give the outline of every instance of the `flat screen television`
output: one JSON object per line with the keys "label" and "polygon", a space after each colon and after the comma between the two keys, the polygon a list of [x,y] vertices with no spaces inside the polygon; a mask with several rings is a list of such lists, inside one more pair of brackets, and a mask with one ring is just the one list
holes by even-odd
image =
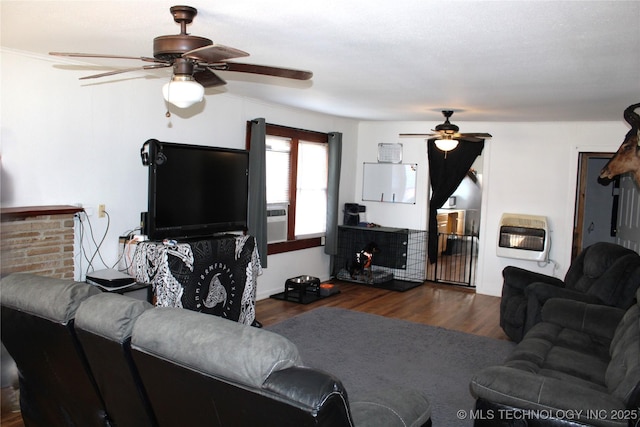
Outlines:
{"label": "flat screen television", "polygon": [[244,150],[173,143],[150,140],[148,156],[148,179],[148,212],[143,215],[143,230],[150,240],[160,240],[169,238],[182,239],[210,236],[219,233],[246,229],[247,223],[249,152]]}

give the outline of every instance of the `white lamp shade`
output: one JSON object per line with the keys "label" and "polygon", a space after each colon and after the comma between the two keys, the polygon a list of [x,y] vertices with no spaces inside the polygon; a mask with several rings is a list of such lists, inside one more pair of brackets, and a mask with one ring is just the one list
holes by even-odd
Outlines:
{"label": "white lamp shade", "polygon": [[452,150],[456,148],[458,144],[458,140],[450,139],[436,139],[435,142],[436,147],[442,151],[447,152]]}
{"label": "white lamp shade", "polygon": [[164,99],[168,102],[180,108],[187,108],[198,102],[202,101],[204,94],[204,87],[189,76],[174,76],[171,81],[165,84],[162,89]]}

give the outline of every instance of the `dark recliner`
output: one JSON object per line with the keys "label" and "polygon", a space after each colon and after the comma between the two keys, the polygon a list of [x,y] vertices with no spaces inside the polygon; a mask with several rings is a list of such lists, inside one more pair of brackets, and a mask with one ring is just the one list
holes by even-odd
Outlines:
{"label": "dark recliner", "polygon": [[155,418],[148,401],[145,390],[133,361],[131,353],[131,335],[136,319],[147,310],[154,308],[148,302],[131,298],[114,293],[102,293],[91,297],[82,302],[76,313],[75,325],[78,338],[81,343],[110,418],[117,427],[151,427],[157,425]]}
{"label": "dark recliner", "polygon": [[13,274],[4,278],[0,282],[2,341],[18,368],[20,388],[20,406],[25,427],[37,426],[65,427],[69,426],[96,427],[111,426],[102,400],[89,369],[85,356],[75,335],[74,317],[81,302],[100,290],[87,284],[59,279],[42,277],[29,274]]}
{"label": "dark recliner", "polygon": [[551,298],[563,298],[627,309],[634,303],[636,291],[640,285],[640,255],[631,250],[616,244],[605,242],[598,242],[584,249],[572,263],[563,280],[554,277],[512,266],[504,267],[503,274],[504,278],[500,311],[500,324],[507,336],[516,342],[520,341],[529,329],[541,321],[541,310],[546,301]]}

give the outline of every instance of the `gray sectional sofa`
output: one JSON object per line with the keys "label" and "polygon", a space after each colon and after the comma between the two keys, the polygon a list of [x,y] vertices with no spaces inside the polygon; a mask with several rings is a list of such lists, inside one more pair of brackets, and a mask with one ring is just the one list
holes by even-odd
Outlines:
{"label": "gray sectional sofa", "polygon": [[348,395],[339,379],[330,374],[305,366],[294,344],[278,334],[214,316],[177,308],[156,308],[145,302],[112,293],[103,293],[85,283],[41,277],[28,274],[13,274],[0,280],[2,341],[17,364],[20,380],[20,403],[25,426],[141,427],[148,426],[262,426],[285,427],[323,426],[418,427],[431,425],[429,402],[420,392],[394,389],[372,390],[365,395]]}
{"label": "gray sectional sofa", "polygon": [[472,378],[470,388],[476,400],[475,426],[555,425],[634,426],[640,425],[640,308],[637,301],[639,292],[633,305],[628,310],[573,300],[554,298],[547,301],[542,310],[542,321],[529,330],[503,365],[483,369]]}

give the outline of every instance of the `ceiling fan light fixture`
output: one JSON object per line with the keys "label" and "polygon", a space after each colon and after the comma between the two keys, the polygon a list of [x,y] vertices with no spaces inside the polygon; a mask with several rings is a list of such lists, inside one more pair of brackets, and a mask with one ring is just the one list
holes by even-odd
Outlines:
{"label": "ceiling fan light fixture", "polygon": [[435,142],[436,147],[445,153],[454,149],[458,146],[459,141],[454,139],[437,139],[433,142]]}
{"label": "ceiling fan light fixture", "polygon": [[196,81],[194,79],[191,75],[177,74],[172,77],[171,81],[165,84],[162,89],[164,100],[180,108],[187,108],[198,102],[202,101],[204,94],[204,87]]}

